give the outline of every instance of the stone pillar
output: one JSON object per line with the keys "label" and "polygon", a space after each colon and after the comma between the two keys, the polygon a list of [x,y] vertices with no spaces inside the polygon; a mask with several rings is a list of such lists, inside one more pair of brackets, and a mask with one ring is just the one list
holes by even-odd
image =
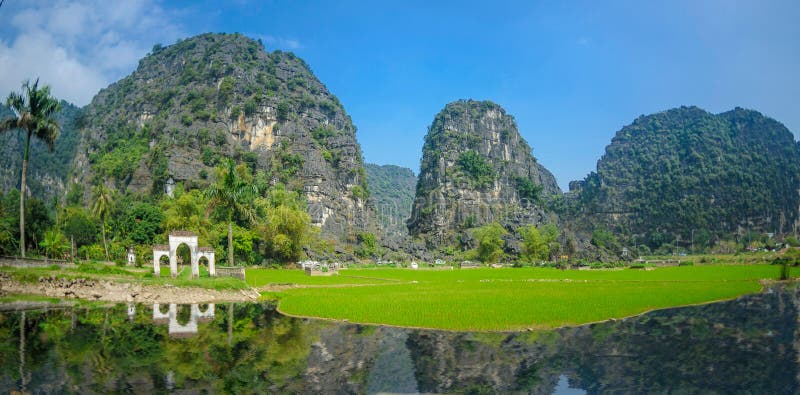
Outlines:
{"label": "stone pillar", "polygon": [[198,249],[196,245],[190,247],[191,253],[191,266],[192,278],[199,278],[199,260]]}
{"label": "stone pillar", "polygon": [[216,253],[212,252],[207,257],[209,264],[209,274],[212,278],[216,276],[215,265],[215,254]]}
{"label": "stone pillar", "polygon": [[178,273],[177,262],[177,253],[176,255],[177,245],[174,249],[171,242],[170,245],[170,249],[169,253],[170,263],[170,271],[171,275],[173,278],[177,277]]}
{"label": "stone pillar", "polygon": [[154,269],[154,276],[158,277],[159,275],[160,277],[160,258],[161,254],[155,251],[154,251],[153,255]]}

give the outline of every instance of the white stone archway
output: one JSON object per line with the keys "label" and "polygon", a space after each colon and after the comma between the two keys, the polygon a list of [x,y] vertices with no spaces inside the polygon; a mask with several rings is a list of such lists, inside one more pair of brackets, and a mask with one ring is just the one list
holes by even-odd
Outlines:
{"label": "white stone archway", "polygon": [[207,247],[198,247],[198,238],[195,233],[188,231],[174,231],[169,234],[169,245],[157,245],[153,247],[154,267],[154,276],[160,276],[160,264],[159,259],[163,256],[168,256],[170,263],[170,272],[172,277],[178,276],[177,261],[177,249],[182,244],[186,244],[190,250],[191,273],[193,278],[199,277],[199,261],[200,257],[205,257],[209,262],[209,272],[210,276],[215,276],[215,254],[213,248]]}
{"label": "white stone archway", "polygon": [[164,256],[169,258],[170,254],[170,249],[168,245],[155,245],[153,248],[154,275],[157,277],[160,276],[160,258]]}
{"label": "white stone archway", "polygon": [[216,275],[215,268],[215,253],[213,248],[209,247],[199,247],[198,252],[198,263],[201,258],[205,257],[208,261],[208,267],[209,275],[213,277]]}
{"label": "white stone archway", "polygon": [[165,313],[160,312],[160,305],[156,303],[153,306],[153,319],[156,324],[168,324],[168,333],[170,337],[188,337],[198,333],[198,323],[203,322],[209,322],[213,320],[215,316],[215,304],[209,304],[205,311],[200,311],[199,304],[191,304],[189,321],[184,324],[179,323],[177,316],[178,314],[178,305],[173,303],[169,304],[169,311]]}
{"label": "white stone archway", "polygon": [[[162,313],[160,309],[160,305],[159,303],[155,303],[154,305],[153,303],[153,321],[160,324],[161,323],[165,323],[169,322],[170,316],[170,314],[169,309],[166,313]],[[171,309],[171,304],[170,307]]]}
{"label": "white stone archway", "polygon": [[191,273],[193,278],[199,277],[198,254],[198,243],[197,236],[195,233],[187,231],[174,231],[169,234],[169,241],[170,271],[172,277],[176,277],[178,273],[177,268],[177,249],[182,244],[186,244],[190,250]]}

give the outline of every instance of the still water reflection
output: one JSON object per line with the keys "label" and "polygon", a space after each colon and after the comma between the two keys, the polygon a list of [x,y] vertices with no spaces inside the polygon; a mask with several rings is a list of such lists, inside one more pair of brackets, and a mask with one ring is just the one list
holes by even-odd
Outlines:
{"label": "still water reflection", "polygon": [[15,391],[38,393],[204,393],[314,393],[533,393],[537,394],[624,393],[796,393],[798,389],[798,292],[794,289],[773,288],[765,292],[722,303],[660,311],[629,319],[545,332],[503,333],[459,333],[339,324],[280,316],[270,304],[164,305],[122,305],[106,308],[50,309],[0,313],[0,394]]}

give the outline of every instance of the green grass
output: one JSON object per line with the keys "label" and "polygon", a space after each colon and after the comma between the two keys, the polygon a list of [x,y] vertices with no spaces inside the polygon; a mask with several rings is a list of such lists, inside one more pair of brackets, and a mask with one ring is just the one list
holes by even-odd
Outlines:
{"label": "green grass", "polygon": [[495,280],[519,281],[524,280],[625,281],[726,281],[753,280],[778,277],[780,267],[772,265],[737,265],[733,266],[713,265],[698,265],[689,267],[665,267],[652,270],[614,269],[602,270],[562,270],[547,268],[460,269],[450,270],[415,270],[388,268],[340,270],[340,276],[314,277],[305,275],[302,270],[246,269],[247,284],[256,287],[273,284],[324,285],[367,284],[384,285],[396,282],[445,282]]}
{"label": "green grass", "polygon": [[47,303],[56,304],[60,302],[60,299],[37,295],[17,294],[11,294],[0,297],[0,303],[5,303],[22,301],[33,302],[43,302]]}
{"label": "green grass", "polygon": [[[688,305],[732,298],[761,290],[760,279],[775,279],[780,271],[778,266],[762,265],[702,266],[666,267],[648,271],[632,269],[571,271],[538,268],[516,269],[422,270],[384,269],[357,269],[340,271],[345,275],[396,281],[366,280],[374,286],[354,287],[322,287],[289,289],[277,295],[281,312],[294,315],[347,320],[353,322],[457,330],[497,331],[531,328],[542,329],[627,317],[655,309]],[[352,277],[338,277],[332,284],[345,284]],[[298,277],[298,285],[309,280]]]}
{"label": "green grass", "polygon": [[378,323],[391,325],[459,330],[515,330],[527,328],[549,328],[626,317],[654,309],[698,303],[734,297],[745,293],[756,292],[761,288],[757,282],[746,281],[731,283],[696,282],[686,284],[658,282],[638,283],[538,283],[510,282],[499,286],[495,283],[457,283],[444,288],[437,284],[410,284],[382,287],[358,287],[334,289],[297,289],[288,291],[280,302],[280,310],[289,314],[341,319],[363,323]]}

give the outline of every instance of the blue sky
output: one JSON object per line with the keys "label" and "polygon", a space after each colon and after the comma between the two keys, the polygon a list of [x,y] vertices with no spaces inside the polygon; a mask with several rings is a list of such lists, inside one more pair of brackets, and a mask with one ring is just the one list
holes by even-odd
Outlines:
{"label": "blue sky", "polygon": [[716,113],[738,106],[755,109],[784,123],[792,132],[800,132],[800,1],[694,1],[446,2],[442,1],[364,2],[338,1],[176,1],[134,0],[23,1],[7,0],[0,10],[0,71],[0,95],[4,96],[33,72],[52,85],[55,94],[84,105],[100,88],[130,73],[155,42],[169,44],[180,38],[206,32],[238,32],[262,40],[269,49],[291,50],[306,60],[323,83],[338,96],[355,123],[366,161],[397,164],[418,170],[423,137],[435,114],[448,102],[462,98],[497,101],[517,119],[520,132],[532,146],[536,157],[555,174],[562,188],[592,171],[614,133],[637,117],[682,105],[695,105]]}

